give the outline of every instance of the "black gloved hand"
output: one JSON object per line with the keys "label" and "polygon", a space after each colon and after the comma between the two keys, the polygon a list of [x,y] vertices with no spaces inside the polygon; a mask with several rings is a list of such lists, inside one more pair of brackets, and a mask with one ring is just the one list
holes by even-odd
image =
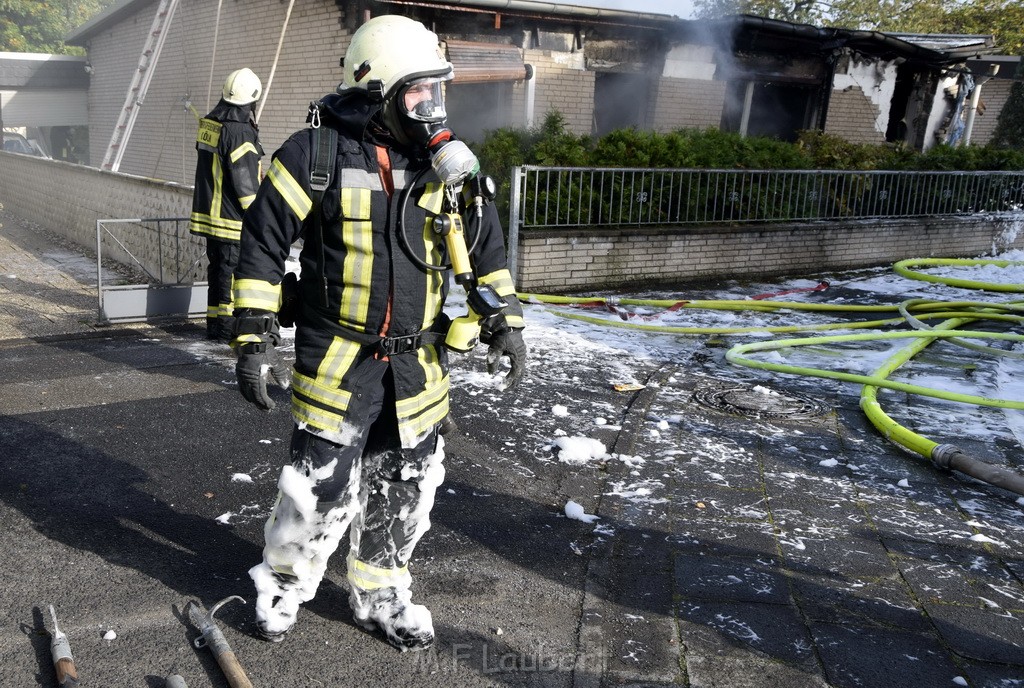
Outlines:
{"label": "black gloved hand", "polygon": [[269,396],[267,388],[268,378],[272,377],[277,384],[284,389],[289,389],[291,382],[290,369],[283,363],[275,348],[280,342],[279,327],[273,314],[265,311],[246,310],[236,314],[234,347],[238,355],[235,370],[240,392],[245,400],[253,404],[261,410],[269,411],[275,408],[276,404]]}
{"label": "black gloved hand", "polygon": [[487,341],[489,347],[486,360],[488,373],[493,375],[498,372],[501,357],[508,357],[510,364],[510,369],[501,384],[501,390],[507,390],[516,386],[523,376],[526,366],[527,351],[521,330],[506,329],[489,335]]}

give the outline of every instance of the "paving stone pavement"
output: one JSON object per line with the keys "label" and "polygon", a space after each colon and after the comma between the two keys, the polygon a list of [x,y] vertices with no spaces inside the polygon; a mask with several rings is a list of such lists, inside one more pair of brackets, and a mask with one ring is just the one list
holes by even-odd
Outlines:
{"label": "paving stone pavement", "polygon": [[[439,492],[433,528],[416,554],[417,596],[432,608],[440,639],[431,653],[402,656],[354,626],[345,604],[343,563],[333,563],[325,586],[300,617],[300,628],[280,646],[257,641],[245,607],[224,608],[225,632],[256,685],[605,686],[769,687],[1024,686],[1024,507],[1014,494],[938,470],[888,444],[861,416],[854,386],[801,378],[766,378],[727,365],[720,340],[693,338],[660,359],[621,361],[582,356],[569,328],[564,334],[527,330],[532,362],[529,379],[511,399],[484,383],[482,355],[462,356],[455,361],[453,402],[460,430],[447,439],[448,479]],[[229,352],[202,340],[200,324],[98,326],[89,256],[76,257],[40,229],[0,214],[0,447],[1,546],[10,565],[0,621],[0,666],[4,685],[51,685],[44,604],[56,604],[88,685],[160,687],[172,666],[195,687],[228,685],[179,616],[186,598],[210,603],[229,594],[253,595],[244,571],[258,558],[261,531],[288,440],[287,406],[258,415],[236,399]],[[796,412],[751,415],[714,403],[729,394],[758,395],[768,389],[795,403]],[[558,437],[590,437],[608,449],[598,461],[559,461]],[[1020,446],[1003,437],[986,448],[995,459],[1021,470]],[[591,524],[565,518],[562,509],[570,498],[599,519]],[[643,387],[623,393],[610,384],[625,366]],[[118,628],[119,640],[102,640],[107,628]]]}

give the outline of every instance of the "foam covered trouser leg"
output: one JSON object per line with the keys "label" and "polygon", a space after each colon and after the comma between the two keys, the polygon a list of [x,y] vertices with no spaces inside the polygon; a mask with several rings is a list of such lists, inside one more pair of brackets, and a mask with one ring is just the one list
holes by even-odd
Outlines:
{"label": "foam covered trouser leg", "polygon": [[443,441],[436,432],[413,450],[390,449],[374,457],[367,457],[360,500],[363,507],[352,523],[348,564],[348,578],[350,585],[350,602],[356,622],[369,629],[377,628],[383,631],[391,644],[403,651],[429,648],[434,640],[432,617],[426,606],[411,603],[411,579],[407,564],[417,543],[430,526],[429,516],[437,488],[444,480]]}
{"label": "foam covered trouser leg", "polygon": [[326,570],[328,558],[335,551],[360,507],[358,482],[361,448],[336,445],[296,428],[292,440],[292,464],[283,468],[279,480],[278,499],[264,529],[265,543],[262,562],[249,571],[258,591],[256,610],[257,625],[261,634],[271,639],[280,639],[293,625],[300,604],[313,598]]}
{"label": "foam covered trouser leg", "polygon": [[[352,552],[356,560],[378,569],[399,571],[404,569],[421,537],[430,527],[429,515],[434,503],[436,489],[444,480],[443,452],[444,440],[435,431],[421,444],[411,449],[390,449],[379,455],[366,458],[363,468],[363,484],[360,499],[363,508],[352,523],[350,539]],[[362,581],[357,578],[358,573],[349,569],[349,580],[366,589],[378,585],[393,585],[401,580],[380,580]]]}

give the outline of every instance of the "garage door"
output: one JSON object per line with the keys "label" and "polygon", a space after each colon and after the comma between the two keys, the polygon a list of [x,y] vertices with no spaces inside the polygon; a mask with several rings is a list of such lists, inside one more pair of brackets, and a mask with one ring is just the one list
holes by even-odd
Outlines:
{"label": "garage door", "polygon": [[85,126],[88,122],[87,92],[83,90],[0,90],[0,116],[5,127]]}

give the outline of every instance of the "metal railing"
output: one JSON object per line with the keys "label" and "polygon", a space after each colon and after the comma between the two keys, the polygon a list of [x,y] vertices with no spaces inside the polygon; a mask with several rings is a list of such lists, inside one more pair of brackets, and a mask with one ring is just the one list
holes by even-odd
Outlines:
{"label": "metal railing", "polygon": [[[97,282],[100,318],[104,321],[134,321],[158,316],[195,314],[205,311],[205,271],[201,264],[205,256],[205,241],[188,233],[188,218],[136,218],[132,219],[100,219],[96,221]],[[108,259],[125,267],[134,277],[128,280],[117,279],[118,284],[104,283],[104,263]],[[124,284],[125,280],[143,283]]]}
{"label": "metal railing", "polygon": [[513,169],[510,203],[510,230],[566,227],[636,227],[654,225],[727,224],[956,215],[1019,210],[1024,204],[1024,172],[842,171],[816,170],[733,170],[547,167],[524,166]]}
{"label": "metal railing", "polygon": [[204,278],[198,267],[205,254],[203,240],[189,234],[187,230],[189,218],[136,218],[132,219],[99,219],[96,223],[97,258],[100,284],[102,284],[101,262],[104,257],[114,259],[132,269],[145,274],[150,284],[159,285],[190,283]]}

